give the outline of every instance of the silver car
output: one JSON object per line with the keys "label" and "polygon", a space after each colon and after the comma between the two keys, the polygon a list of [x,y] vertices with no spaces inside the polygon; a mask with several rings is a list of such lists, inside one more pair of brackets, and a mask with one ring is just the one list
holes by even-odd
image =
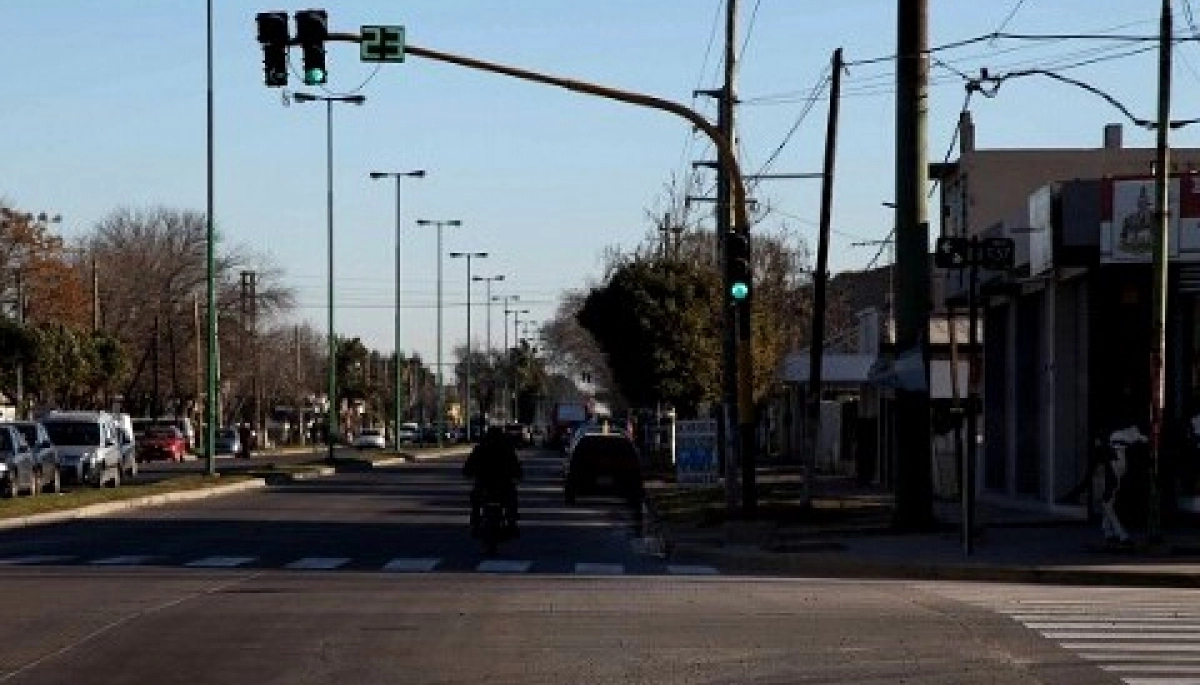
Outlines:
{"label": "silver car", "polygon": [[41,490],[45,492],[56,493],[61,492],[61,485],[60,460],[57,449],[51,440],[45,428],[40,422],[32,421],[17,421],[10,424],[19,431],[31,449],[35,473]]}
{"label": "silver car", "polygon": [[13,425],[0,425],[0,494],[7,498],[15,498],[21,490],[28,490],[30,494],[36,494],[41,487],[34,466],[32,452],[21,434]]}

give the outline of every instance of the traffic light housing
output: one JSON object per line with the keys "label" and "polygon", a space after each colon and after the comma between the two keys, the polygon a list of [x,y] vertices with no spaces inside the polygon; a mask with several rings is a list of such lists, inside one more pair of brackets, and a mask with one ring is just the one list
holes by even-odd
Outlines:
{"label": "traffic light housing", "polygon": [[296,30],[296,39],[302,50],[303,56],[303,79],[305,84],[311,86],[322,85],[327,82],[327,75],[325,53],[325,42],[329,35],[327,12],[323,10],[310,9],[295,12]]}
{"label": "traffic light housing", "polygon": [[729,296],[735,301],[742,301],[749,297],[752,284],[752,276],[750,242],[748,233],[740,232],[728,232],[725,240],[726,266],[726,279],[729,289]]}
{"label": "traffic light housing", "polygon": [[289,18],[286,12],[264,12],[256,15],[258,39],[263,49],[264,81],[267,87],[284,87],[288,84],[287,51],[290,40]]}

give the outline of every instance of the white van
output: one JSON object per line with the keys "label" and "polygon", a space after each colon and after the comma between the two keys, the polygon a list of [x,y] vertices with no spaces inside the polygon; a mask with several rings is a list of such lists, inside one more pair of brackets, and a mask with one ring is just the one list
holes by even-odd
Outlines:
{"label": "white van", "polygon": [[113,416],[104,412],[74,411],[53,411],[42,417],[41,421],[59,453],[61,474],[65,480],[91,484],[97,488],[109,482],[114,488],[120,485],[123,470],[120,430]]}

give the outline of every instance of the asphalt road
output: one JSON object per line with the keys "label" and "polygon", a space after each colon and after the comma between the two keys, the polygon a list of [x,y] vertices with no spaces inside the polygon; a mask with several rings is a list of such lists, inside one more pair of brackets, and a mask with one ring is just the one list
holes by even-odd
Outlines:
{"label": "asphalt road", "polygon": [[[189,683],[309,684],[644,683],[1048,683],[1189,682],[1186,646],[1200,643],[1200,596],[1183,591],[1137,591],[731,576],[714,567],[677,566],[640,545],[635,519],[618,500],[582,499],[576,507],[563,507],[556,460],[550,453],[530,453],[522,492],[523,534],[496,558],[484,558],[465,530],[467,485],[458,478],[459,460],[419,463],[335,476],[202,501],[131,511],[118,516],[0,532],[0,683]],[[1173,625],[1127,649],[1141,660],[1111,650],[1122,638],[1120,621],[1137,619],[1136,625]],[[1150,620],[1167,605],[1198,618]],[[1166,668],[1172,680],[1140,681],[1155,668]],[[1151,670],[1107,671],[1114,664]]]}

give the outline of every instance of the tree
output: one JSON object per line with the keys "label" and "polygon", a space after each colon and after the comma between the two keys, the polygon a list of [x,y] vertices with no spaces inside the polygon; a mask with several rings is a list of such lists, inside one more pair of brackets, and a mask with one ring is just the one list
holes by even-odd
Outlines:
{"label": "tree", "polygon": [[[89,259],[95,263],[100,287],[101,328],[111,333],[131,351],[132,373],[124,391],[127,411],[142,412],[152,404],[155,387],[171,398],[167,408],[181,413],[197,406],[198,370],[203,367],[195,362],[205,352],[197,347],[206,336],[207,226],[203,213],[159,207],[144,210],[118,209],[97,224],[82,243]],[[268,330],[272,318],[289,310],[294,298],[292,291],[281,284],[281,272],[263,257],[255,256],[243,248],[219,246],[216,262],[218,327],[222,349],[245,349],[247,340],[253,341],[251,323],[258,330]],[[232,394],[233,405],[242,405],[249,396],[255,370],[248,355],[221,355],[221,378]],[[241,271],[253,271],[258,275],[252,319],[243,314],[240,285]]]}

